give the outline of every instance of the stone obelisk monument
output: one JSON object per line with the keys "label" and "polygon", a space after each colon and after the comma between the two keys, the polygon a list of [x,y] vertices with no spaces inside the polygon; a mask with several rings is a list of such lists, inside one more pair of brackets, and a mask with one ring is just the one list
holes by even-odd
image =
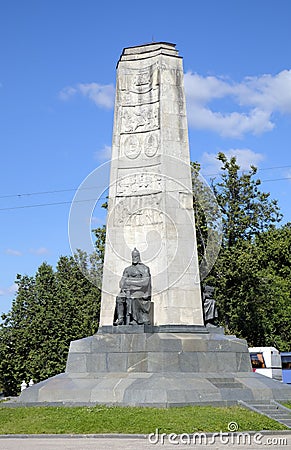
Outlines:
{"label": "stone obelisk monument", "polygon": [[[189,404],[234,404],[241,400],[291,400],[291,387],[252,372],[247,342],[232,336],[225,336],[222,328],[204,326],[200,290],[193,208],[182,64],[174,45],[162,42],[124,49],[118,65],[111,172],[100,324],[99,330],[95,335],[71,342],[65,372],[43,381],[23,391],[17,402],[24,403],[93,404],[98,403],[128,405],[157,406],[179,406]],[[127,311],[126,321],[115,322],[116,310],[118,317],[119,309]],[[149,315],[149,302],[153,304],[153,316]],[[144,318],[139,322],[139,315]]]}
{"label": "stone obelisk monument", "polygon": [[120,278],[124,268],[130,261],[132,248],[137,247],[141,253],[142,261],[150,267],[152,276],[152,300],[154,304],[154,325],[203,325],[199,272],[196,244],[187,124],[182,61],[174,45],[162,42],[124,49],[117,67],[117,74],[110,185],[109,194],[107,228],[100,322],[101,327],[112,325],[116,295]]}

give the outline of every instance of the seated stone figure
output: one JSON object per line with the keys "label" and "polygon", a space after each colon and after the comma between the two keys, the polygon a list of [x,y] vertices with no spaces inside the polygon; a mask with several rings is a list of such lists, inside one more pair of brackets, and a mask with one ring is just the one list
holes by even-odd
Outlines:
{"label": "seated stone figure", "polygon": [[119,284],[120,288],[120,292],[116,298],[116,305],[114,325],[150,324],[150,316],[149,316],[151,305],[151,276],[149,268],[141,262],[139,251],[135,247],[132,253],[132,265],[126,268],[123,273],[121,280]]}
{"label": "seated stone figure", "polygon": [[214,289],[212,286],[206,285],[203,288],[202,298],[203,298],[204,319],[206,327],[207,326],[218,326],[217,324],[218,314],[215,300],[213,297]]}

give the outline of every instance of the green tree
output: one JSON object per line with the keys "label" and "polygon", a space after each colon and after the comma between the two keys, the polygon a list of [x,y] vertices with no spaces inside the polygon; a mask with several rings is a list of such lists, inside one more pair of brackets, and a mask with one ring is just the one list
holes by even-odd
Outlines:
{"label": "green tree", "polygon": [[[222,213],[223,233],[222,247],[218,258],[212,270],[205,281],[216,287],[216,296],[219,309],[221,324],[225,326],[230,333],[247,339],[250,345],[280,345],[285,347],[287,341],[280,323],[285,323],[290,317],[290,310],[286,305],[290,299],[290,288],[280,275],[280,264],[271,270],[272,253],[267,252],[266,247],[271,248],[273,252],[283,246],[279,242],[278,237],[282,232],[286,238],[286,230],[274,227],[282,218],[276,199],[272,200],[269,193],[260,191],[261,182],[256,177],[257,168],[253,167],[247,172],[241,172],[234,156],[228,160],[224,153],[219,153],[218,158],[222,164],[222,174],[219,180],[212,180],[212,187]],[[284,262],[281,257],[280,263]]]}
{"label": "green tree", "polygon": [[282,216],[279,209],[277,200],[270,199],[270,193],[260,191],[261,181],[255,177],[258,169],[252,165],[249,171],[240,173],[240,166],[238,165],[235,156],[228,159],[224,153],[220,152],[216,158],[222,163],[221,168],[222,173],[218,182],[214,178],[211,183],[214,194],[221,209],[223,220],[223,241],[226,248],[231,247],[241,240],[250,240],[256,235],[265,231],[281,220]]}
{"label": "green tree", "polygon": [[230,332],[247,339],[250,346],[266,346],[271,345],[276,347],[281,351],[290,349],[291,335],[290,327],[291,315],[291,225],[287,224],[282,227],[264,232],[255,237],[254,242],[245,242],[224,251],[222,256],[217,263],[222,276],[218,279],[217,288],[217,298],[221,314],[225,319]]}
{"label": "green tree", "polygon": [[70,342],[93,334],[97,331],[98,327],[100,304],[100,291],[92,282],[83,275],[79,268],[78,263],[89,264],[89,257],[84,253],[79,252],[76,256],[77,261],[72,257],[60,257],[55,272],[50,265],[43,263],[34,277],[17,275],[18,292],[9,313],[2,316],[3,322],[0,327],[0,382],[6,395],[14,395],[18,393],[23,379],[27,382],[31,379],[37,382],[64,371]]}
{"label": "green tree", "polygon": [[[71,340],[81,338],[95,333],[98,328],[100,309],[100,290],[92,282],[93,280],[85,276],[87,266],[91,265],[91,258],[85,253],[80,251],[73,257],[62,256],[58,261],[56,274],[59,296],[59,308],[65,325],[64,327],[65,335],[63,338],[68,346]],[[91,270],[88,274],[92,275]]]}
{"label": "green tree", "polygon": [[261,308],[261,320],[264,325],[264,339],[265,345],[274,345],[281,351],[290,351],[291,333],[290,325],[291,319],[291,223],[288,223],[278,229],[272,229],[267,232],[260,234],[255,241],[255,256],[259,263],[260,284],[265,295]]}
{"label": "green tree", "polygon": [[58,354],[59,334],[61,323],[58,313],[58,295],[56,281],[56,277],[52,267],[44,262],[38,269],[35,276],[34,291],[34,295],[30,303],[29,312],[30,320],[27,331],[29,330],[29,341],[25,348],[27,353],[24,365],[26,369],[26,375],[25,380],[33,379],[38,381],[46,378],[53,372],[55,373],[60,367]]}
{"label": "green tree", "polygon": [[34,289],[35,281],[33,277],[17,275],[16,282],[18,286],[18,293],[12,304],[12,307],[8,314],[3,314],[2,317],[3,322],[0,327],[0,382],[3,388],[4,394],[8,395],[15,394],[19,391],[19,386],[24,378],[26,378],[25,362],[27,355],[27,349],[29,345],[30,336],[29,331],[29,327],[31,319],[30,310],[30,305],[34,303],[35,297],[35,293]]}

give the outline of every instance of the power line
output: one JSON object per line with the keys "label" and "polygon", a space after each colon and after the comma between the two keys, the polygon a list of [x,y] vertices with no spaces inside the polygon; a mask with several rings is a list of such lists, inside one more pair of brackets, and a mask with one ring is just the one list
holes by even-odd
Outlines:
{"label": "power line", "polygon": [[[61,189],[49,191],[41,191],[29,193],[16,194],[12,194],[0,196],[0,199],[7,198],[13,198],[17,197],[18,198],[26,196],[52,194],[66,192],[85,190],[99,189],[101,187],[95,186],[91,187],[87,187],[76,189]],[[5,211],[23,209],[42,207],[49,206],[55,206],[59,205],[72,204],[73,200],[71,201],[54,202],[29,205],[15,206],[0,208],[0,211]],[[80,200],[73,201],[77,203],[83,202],[94,201],[107,200],[107,195],[103,195],[97,199],[96,198]],[[270,179],[261,180],[261,182],[273,182],[278,181],[291,180],[291,175],[290,177],[286,177]],[[280,166],[261,169],[259,170],[264,170],[288,168],[291,167],[289,164],[285,166]],[[211,174],[203,176],[211,176]],[[219,176],[219,173],[215,174]]]}
{"label": "power line", "polygon": [[267,168],[261,168],[257,170],[259,171],[268,170],[279,169],[290,168],[291,166],[291,165],[285,165],[283,166],[275,166]]}
{"label": "power line", "polygon": [[[73,201],[65,201],[61,202],[56,202],[39,204],[10,207],[0,208],[0,211],[5,211],[23,209],[34,208],[38,207],[53,206],[59,205],[72,204]],[[97,199],[96,198],[80,200],[75,200],[74,203],[79,203],[93,201],[107,200],[107,196],[102,196]],[[283,178],[261,180],[261,182],[267,182],[287,180],[291,180],[291,177],[285,177]]]}
{"label": "power line", "polygon": [[64,189],[48,191],[42,191],[29,193],[13,194],[4,195],[0,196],[0,200],[2,198],[18,198],[26,196],[41,195],[58,193],[67,192],[75,192],[78,190],[83,190],[98,189],[101,187],[95,186],[91,187],[81,188],[77,189],[75,188],[68,189]]}
{"label": "power line", "polygon": [[[66,192],[74,192],[82,190],[100,189],[100,186],[91,186],[93,187],[74,188],[70,188],[54,190],[44,191],[39,191],[28,193],[9,194],[5,195],[0,195],[0,199],[11,198],[19,198],[27,196],[42,195],[59,193]],[[267,168],[262,168],[257,170],[260,171],[278,169],[291,168],[291,165],[287,165],[283,166],[275,166]],[[291,177],[286,177],[282,178],[264,180],[261,180],[262,182],[267,181],[279,181],[284,180],[291,179]],[[218,175],[222,174],[219,172],[216,173],[209,174],[205,174],[202,176],[206,177]],[[239,172],[244,172],[244,170],[239,170]]]}
{"label": "power line", "polygon": [[271,179],[261,180],[261,182],[277,181],[288,180],[290,180],[291,178],[291,177],[285,177],[283,178]]}
{"label": "power line", "polygon": [[[291,165],[287,165],[283,166],[276,166],[265,168],[257,168],[257,172],[262,171],[268,170],[281,169],[291,168]],[[210,174],[206,174],[203,176],[208,177],[218,175],[222,174],[220,173],[222,172],[217,172],[215,173]],[[237,172],[245,172],[245,170],[241,169]]]}
{"label": "power line", "polygon": [[[64,201],[62,202],[56,202],[39,204],[29,205],[18,206],[14,207],[10,207],[0,208],[0,211],[4,211],[21,209],[32,208],[48,206],[62,205],[67,204],[72,204],[72,201]],[[74,203],[78,203],[101,200],[104,200],[108,197],[101,197],[98,199],[95,198],[91,199],[79,200],[75,200]]]}

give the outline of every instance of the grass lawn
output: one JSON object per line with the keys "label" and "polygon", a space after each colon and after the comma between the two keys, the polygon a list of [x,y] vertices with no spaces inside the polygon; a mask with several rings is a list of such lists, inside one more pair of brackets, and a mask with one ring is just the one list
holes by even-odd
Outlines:
{"label": "grass lawn", "polygon": [[156,408],[124,407],[109,407],[98,405],[94,407],[19,407],[11,408],[0,405],[0,434],[86,434],[112,433],[135,434],[146,434],[153,433],[158,427],[160,433],[181,433],[229,431],[228,424],[235,421],[238,425],[238,431],[282,430],[287,428],[268,418],[238,406],[226,407],[192,406],[160,409]]}

